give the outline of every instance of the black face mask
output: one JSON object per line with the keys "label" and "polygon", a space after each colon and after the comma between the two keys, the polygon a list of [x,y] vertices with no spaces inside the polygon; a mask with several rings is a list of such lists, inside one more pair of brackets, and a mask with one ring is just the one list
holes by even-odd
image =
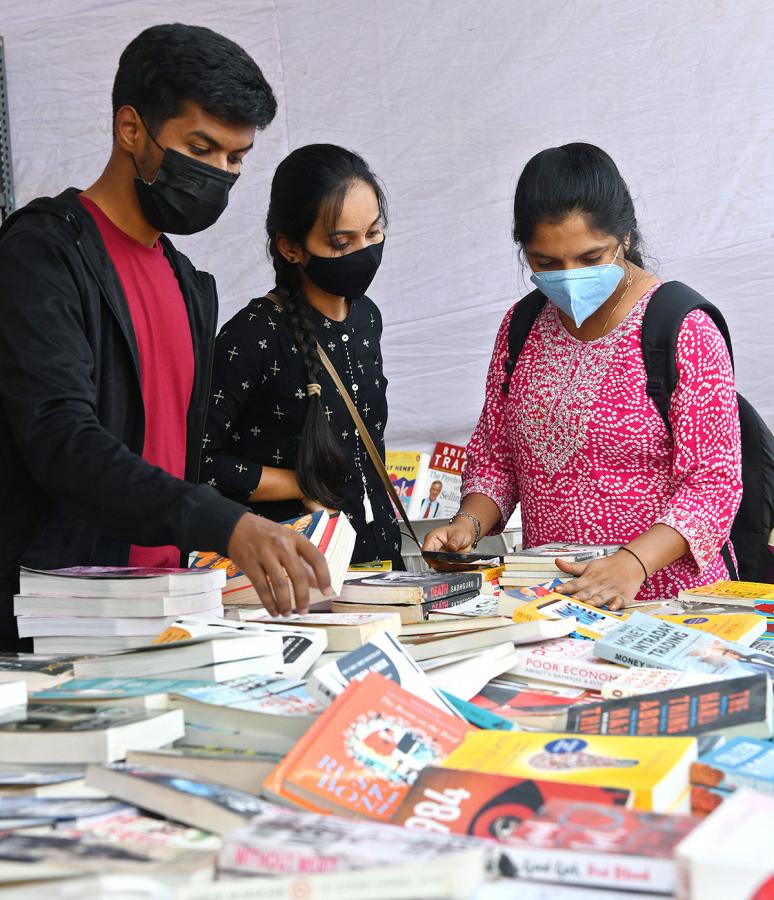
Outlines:
{"label": "black face mask", "polygon": [[203,231],[215,223],[227,206],[230,189],[239,176],[206,164],[170,148],[161,148],[148,130],[149,136],[164,153],[160,167],[153,181],[148,183],[141,177],[136,161],[131,157],[138,175],[134,180],[135,188],[143,215],[149,224],[160,232],[176,234],[191,234]]}
{"label": "black face mask", "polygon": [[336,296],[351,297],[358,297],[364,294],[372,282],[381,263],[384,244],[384,240],[376,244],[370,245],[360,250],[338,257],[322,257],[311,255],[304,269],[310,280],[321,289]]}

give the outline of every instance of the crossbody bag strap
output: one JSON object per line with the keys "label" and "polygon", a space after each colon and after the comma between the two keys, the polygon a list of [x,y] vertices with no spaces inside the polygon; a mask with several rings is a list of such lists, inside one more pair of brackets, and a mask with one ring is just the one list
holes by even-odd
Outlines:
{"label": "crossbody bag strap", "polygon": [[360,437],[377,472],[396,508],[399,512],[409,531],[412,538],[418,546],[422,546],[407,515],[405,508],[390,478],[380,454],[369,433],[352,398],[344,385],[331,361],[319,343],[317,343],[317,351],[324,366],[341,395],[346,405]]}

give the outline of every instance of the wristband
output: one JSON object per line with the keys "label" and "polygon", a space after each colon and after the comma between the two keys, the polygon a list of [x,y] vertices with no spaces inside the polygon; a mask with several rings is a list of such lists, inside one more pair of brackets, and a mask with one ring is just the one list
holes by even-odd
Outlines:
{"label": "wristband", "polygon": [[468,518],[472,521],[475,529],[474,540],[472,544],[472,548],[475,549],[480,541],[481,535],[481,524],[479,519],[474,515],[462,510],[460,510],[449,519],[449,524],[453,524],[456,518],[460,517],[460,516]]}
{"label": "wristband", "polygon": [[619,549],[629,554],[635,558],[641,566],[644,573],[644,586],[647,587],[649,586],[648,579],[648,572],[644,564],[638,555],[627,547],[621,546]]}

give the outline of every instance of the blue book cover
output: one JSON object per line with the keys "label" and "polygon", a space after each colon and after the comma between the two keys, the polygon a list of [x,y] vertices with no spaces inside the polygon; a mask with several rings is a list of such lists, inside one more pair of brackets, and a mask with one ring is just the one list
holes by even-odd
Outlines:
{"label": "blue book cover", "polygon": [[627,620],[595,642],[595,656],[623,665],[672,669],[680,671],[709,673],[722,677],[738,677],[752,673],[761,673],[774,676],[774,657],[743,645],[723,640],[714,635],[634,611]]}
{"label": "blue book cover", "polygon": [[701,755],[691,768],[691,783],[703,785],[717,789],[732,790],[743,787],[749,787],[765,793],[774,794],[774,744],[768,741],[744,737],[736,737],[708,753]]}
{"label": "blue book cover", "polygon": [[33,695],[33,699],[51,701],[79,699],[84,700],[99,700],[136,698],[155,694],[180,693],[187,689],[209,686],[210,682],[187,680],[164,679],[120,678],[95,677],[97,678],[74,678],[48,689],[37,692]]}

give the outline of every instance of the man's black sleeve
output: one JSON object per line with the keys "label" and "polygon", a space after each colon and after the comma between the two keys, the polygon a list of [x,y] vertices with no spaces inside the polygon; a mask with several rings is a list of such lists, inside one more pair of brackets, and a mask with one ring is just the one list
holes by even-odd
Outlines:
{"label": "man's black sleeve", "polygon": [[82,299],[86,288],[72,248],[50,231],[10,230],[0,245],[0,397],[16,443],[35,482],[52,497],[71,502],[81,515],[120,540],[147,546],[170,544],[225,552],[233,527],[246,508],[221,496],[210,487],[185,482],[146,462],[100,424],[97,415],[96,362],[92,346],[99,336],[89,334]]}

